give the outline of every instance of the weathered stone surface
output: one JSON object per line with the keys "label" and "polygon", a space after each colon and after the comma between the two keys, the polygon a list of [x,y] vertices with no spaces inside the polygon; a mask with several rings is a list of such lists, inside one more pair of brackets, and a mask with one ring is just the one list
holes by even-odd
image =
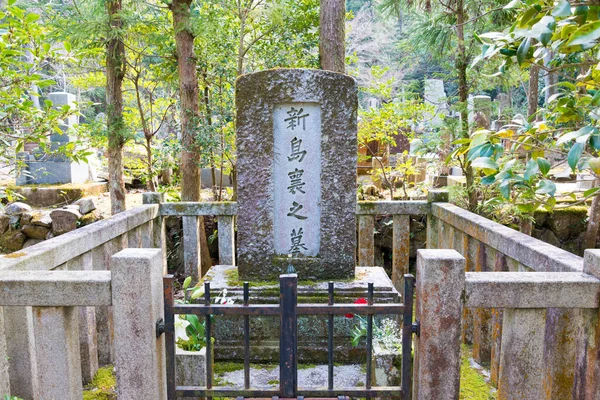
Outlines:
{"label": "weathered stone surface", "polygon": [[7,215],[3,214],[1,215],[0,216],[0,235],[4,234],[8,229],[9,227],[9,223],[10,217]]}
{"label": "weathered stone surface", "polygon": [[22,214],[20,220],[20,225],[23,226],[29,224],[32,218],[32,212],[26,212]]}
{"label": "weathered stone surface", "polygon": [[50,212],[46,211],[36,211],[32,213],[32,217],[30,223],[33,225],[41,226],[46,227],[51,227],[52,222],[52,218],[50,216]]}
{"label": "weathered stone surface", "polygon": [[58,236],[71,231],[77,229],[77,221],[81,218],[81,214],[78,211],[70,209],[58,209],[52,211],[50,215],[52,219],[52,232],[54,236]]}
{"label": "weathered stone surface", "polygon": [[111,274],[107,271],[55,271],[0,271],[0,284],[2,288],[0,292],[0,304],[11,306],[86,306],[111,305]]}
{"label": "weathered stone surface", "polygon": [[45,240],[37,239],[27,239],[24,244],[23,247],[23,249],[33,246],[44,241]]}
{"label": "weathered stone surface", "polygon": [[[245,212],[238,214],[238,265],[243,279],[265,279],[277,277],[289,263],[287,254],[292,252],[278,250],[275,234],[277,206],[290,208],[294,204],[276,204],[274,186],[279,173],[288,174],[274,164],[279,157],[293,168],[303,169],[308,173],[320,167],[320,180],[312,183],[316,194],[322,187],[320,198],[320,220],[310,222],[311,226],[321,226],[317,233],[321,244],[313,257],[302,252],[292,261],[300,276],[305,279],[347,278],[354,273],[356,241],[356,200],[357,116],[357,90],[355,81],[350,77],[326,71],[277,69],[243,76],[238,79],[236,87],[238,169],[238,207]],[[279,130],[280,120],[274,117],[292,111],[292,106],[296,110],[305,107],[310,115],[321,118],[320,128],[310,132],[321,137],[314,142],[313,151],[320,145],[319,165],[304,165],[299,158],[290,160],[290,146],[286,150],[285,156],[276,154],[277,135],[285,133],[288,146],[293,137],[309,141],[305,136],[311,123],[308,119],[306,132],[302,130],[303,120],[299,119],[294,131],[286,124]],[[293,216],[289,216],[294,223],[288,229],[300,229]],[[298,192],[296,201],[302,206],[302,194]],[[291,243],[290,232],[285,233]],[[300,153],[306,148],[300,147]]]}
{"label": "weathered stone surface", "polygon": [[51,229],[43,226],[35,225],[25,225],[21,227],[21,232],[29,238],[34,239],[45,240],[47,235]]}
{"label": "weathered stone surface", "polygon": [[96,210],[96,206],[94,201],[93,198],[83,198],[73,203],[74,205],[78,205],[79,207],[79,212],[84,215],[92,211]]}
{"label": "weathered stone surface", "polygon": [[12,251],[16,251],[22,249],[23,245],[27,238],[24,234],[19,231],[20,230],[9,229],[4,235],[0,236],[0,245],[8,250]]}
{"label": "weathered stone surface", "polygon": [[35,348],[35,360],[37,372],[37,385],[34,392],[34,399],[47,400],[59,399],[70,400],[79,400],[83,398],[78,332],[78,313],[75,307],[33,307],[33,320],[32,329]]}
{"label": "weathered stone surface", "polygon": [[545,399],[543,392],[543,369],[544,343],[546,320],[546,309],[509,309],[504,309],[502,334],[501,355],[498,388],[498,398],[504,400]]}
{"label": "weathered stone surface", "polygon": [[82,216],[79,221],[81,226],[86,226],[93,223],[103,219],[102,215],[96,210],[94,210]]}
{"label": "weathered stone surface", "polygon": [[588,211],[587,207],[568,207],[570,208],[557,209],[550,215],[547,222],[550,228],[560,240],[566,240],[578,234],[584,230]]}
{"label": "weathered stone surface", "polygon": [[[431,208],[432,215],[458,228],[470,236],[474,237],[511,258],[538,272],[581,272],[583,267],[583,258],[529,236],[470,212],[452,204],[444,203],[432,203]],[[439,240],[438,247],[441,247],[441,240]]]}
{"label": "weathered stone surface", "polygon": [[143,204],[159,204],[163,202],[164,200],[164,196],[162,193],[156,192],[146,192],[142,194],[143,198]]}
{"label": "weathered stone surface", "polygon": [[[176,346],[175,353],[175,366],[176,386],[205,386],[207,381],[206,368],[206,347],[199,351],[192,352],[183,350]],[[182,400],[195,400],[198,398],[188,397],[181,397]]]}
{"label": "weathered stone surface", "polygon": [[166,399],[166,383],[164,335],[157,339],[155,332],[157,319],[164,316],[162,288],[163,257],[160,249],[125,249],[112,256],[111,261],[114,329],[115,359],[115,366],[117,377],[117,398],[122,399]]}
{"label": "weathered stone surface", "polygon": [[28,205],[24,203],[20,202],[15,202],[11,204],[7,206],[6,205],[4,212],[8,215],[13,215],[22,214],[26,212],[32,211],[32,208]]}
{"label": "weathered stone surface", "polygon": [[413,388],[413,400],[453,400],[459,398],[460,362],[462,299],[465,277],[465,260],[456,250],[418,250],[417,262],[416,301],[416,318],[421,323],[420,336],[415,336],[415,360],[413,368],[414,383]]}
{"label": "weathered stone surface", "polygon": [[[577,334],[576,344],[577,348],[576,353],[574,385],[573,398],[582,399],[597,399],[600,393],[600,314],[598,309],[590,309],[588,310],[581,310],[581,322],[576,326]],[[584,272],[596,277],[600,280],[600,249],[586,249],[584,256]]]}

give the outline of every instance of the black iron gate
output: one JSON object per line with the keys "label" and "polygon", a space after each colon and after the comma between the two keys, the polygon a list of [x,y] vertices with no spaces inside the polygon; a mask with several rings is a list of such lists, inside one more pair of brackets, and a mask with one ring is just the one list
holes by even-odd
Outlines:
{"label": "black iron gate", "polygon": [[[179,397],[235,397],[239,399],[254,397],[287,398],[295,398],[299,399],[321,397],[331,398],[360,397],[369,399],[374,397],[410,399],[411,387],[411,380],[413,317],[413,298],[414,276],[404,274],[405,290],[404,304],[374,304],[373,283],[368,284],[368,293],[367,304],[334,304],[334,282],[329,283],[329,304],[297,304],[298,279],[296,274],[285,274],[280,276],[280,304],[249,304],[249,283],[244,283],[244,304],[211,304],[210,283],[205,281],[204,304],[175,304],[173,296],[173,275],[164,276],[164,297],[165,309],[164,330],[166,342],[167,386],[168,400],[174,400]],[[364,387],[334,388],[334,336],[333,331],[334,315],[357,314],[367,316],[366,359],[366,383]],[[211,315],[244,315],[244,387],[213,387],[212,376],[212,337]],[[205,317],[207,376],[206,386],[176,386],[175,377],[175,335],[174,322],[176,314],[193,314]],[[328,380],[326,389],[298,387],[297,360],[298,330],[297,318],[302,315],[321,315],[328,316]],[[250,316],[280,316],[280,377],[278,389],[252,389],[250,381]],[[402,339],[402,356],[401,387],[372,387],[373,320],[374,315],[402,315],[403,320]]]}

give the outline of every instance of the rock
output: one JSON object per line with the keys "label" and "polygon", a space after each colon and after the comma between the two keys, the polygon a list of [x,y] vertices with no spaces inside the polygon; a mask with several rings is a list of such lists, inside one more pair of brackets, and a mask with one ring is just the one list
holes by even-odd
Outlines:
{"label": "rock", "polygon": [[87,198],[83,198],[79,200],[72,204],[80,206],[79,207],[79,212],[83,215],[87,214],[97,209],[94,201],[93,198]]}
{"label": "rock", "polygon": [[51,230],[50,233],[49,231],[45,239],[48,240],[49,240],[55,237],[55,236],[52,232]]}
{"label": "rock", "polygon": [[35,239],[27,239],[24,244],[23,247],[23,249],[29,247],[30,247],[39,243],[43,242],[45,240]]}
{"label": "rock", "polygon": [[15,215],[22,214],[26,212],[32,211],[32,208],[28,205],[24,203],[20,202],[15,202],[5,207],[7,208],[4,210],[7,215]]}
{"label": "rock", "polygon": [[81,226],[85,226],[95,222],[104,218],[100,215],[100,213],[94,210],[94,211],[87,213],[81,217],[80,222]]}
{"label": "rock", "polygon": [[46,211],[37,211],[32,214],[32,218],[31,219],[30,224],[35,225],[46,227],[51,227],[52,223],[52,219],[50,216],[50,212]]}
{"label": "rock", "polygon": [[10,217],[4,214],[3,214],[1,215],[0,216],[0,235],[4,234],[7,230],[9,226],[9,223]]}
{"label": "rock", "polygon": [[71,204],[67,205],[63,207],[62,208],[62,209],[66,209],[75,210],[79,212],[79,206],[75,204]]}
{"label": "rock", "polygon": [[547,224],[557,237],[562,241],[570,239],[580,234],[585,228],[588,210],[587,207],[579,206],[573,206],[562,209],[555,209],[554,211],[549,217]]}
{"label": "rock", "polygon": [[77,210],[69,209],[56,209],[58,210],[53,210],[50,214],[52,221],[52,232],[54,236],[58,236],[76,229],[78,220],[81,218],[81,214]]}
{"label": "rock", "polygon": [[367,185],[363,186],[363,193],[366,195],[379,197],[380,195],[380,190],[374,185]]}
{"label": "rock", "polygon": [[23,233],[18,230],[9,229],[6,233],[0,236],[0,245],[6,249],[12,251],[16,251],[22,249],[23,245],[27,238]]}
{"label": "rock", "polygon": [[19,222],[21,226],[23,226],[29,224],[32,218],[32,213],[30,212],[26,212],[21,215],[20,222]]}
{"label": "rock", "polygon": [[50,228],[42,226],[29,224],[27,225],[23,225],[20,231],[28,237],[28,238],[41,240],[45,240],[47,235],[50,231]]}
{"label": "rock", "polygon": [[549,244],[553,245],[557,247],[561,247],[561,243],[557,236],[554,234],[552,230],[546,229],[541,235],[539,239]]}

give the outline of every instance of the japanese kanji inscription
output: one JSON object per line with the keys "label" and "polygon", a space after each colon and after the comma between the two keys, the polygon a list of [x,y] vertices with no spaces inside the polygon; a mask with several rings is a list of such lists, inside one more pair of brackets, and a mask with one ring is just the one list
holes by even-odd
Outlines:
{"label": "japanese kanji inscription", "polygon": [[319,254],[320,243],[321,155],[321,111],[319,105],[314,103],[288,103],[274,106],[274,153],[273,172],[275,213],[274,224],[275,250],[277,254],[283,255],[287,254],[293,257],[315,256]]}

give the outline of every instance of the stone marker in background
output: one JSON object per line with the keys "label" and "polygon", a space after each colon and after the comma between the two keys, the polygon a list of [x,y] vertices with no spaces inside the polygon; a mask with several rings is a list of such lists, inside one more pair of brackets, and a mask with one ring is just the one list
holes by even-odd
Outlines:
{"label": "stone marker in background", "polygon": [[[50,184],[83,183],[87,181],[90,175],[88,165],[82,162],[78,163],[73,162],[60,155],[49,155],[39,151],[34,148],[32,151],[20,153],[19,156],[24,161],[25,165],[24,169],[19,172],[16,179],[16,185],[37,184]],[[77,123],[77,115],[72,115],[65,121],[65,125],[61,125],[62,134],[55,133],[50,136],[51,144],[51,148],[54,150],[73,140],[68,133],[69,128]],[[76,98],[75,95],[64,92],[57,92],[48,94],[48,99],[52,101],[54,106],[59,108],[65,105],[73,106]]]}
{"label": "stone marker in background", "polygon": [[439,79],[425,79],[424,86],[424,100],[426,104],[432,105],[435,109],[433,116],[426,117],[426,119],[432,118],[431,119],[430,123],[434,125],[438,125],[442,123],[442,118],[448,114],[448,108],[443,80]]}
{"label": "stone marker in background", "polygon": [[238,174],[238,266],[241,279],[273,279],[286,270],[288,264],[293,264],[302,279],[328,279],[353,277],[355,268],[356,228],[357,95],[355,79],[343,75],[321,70],[277,69],[246,75],[239,78],[236,87]]}

